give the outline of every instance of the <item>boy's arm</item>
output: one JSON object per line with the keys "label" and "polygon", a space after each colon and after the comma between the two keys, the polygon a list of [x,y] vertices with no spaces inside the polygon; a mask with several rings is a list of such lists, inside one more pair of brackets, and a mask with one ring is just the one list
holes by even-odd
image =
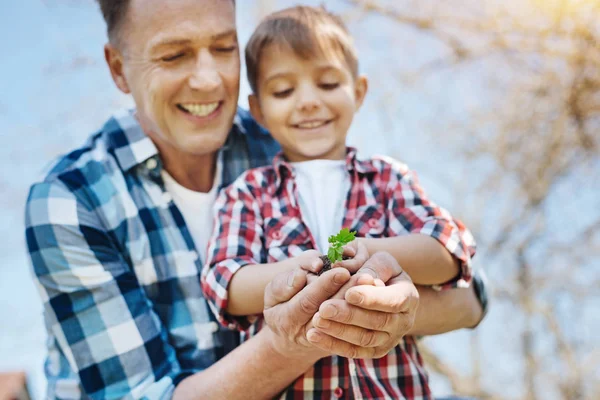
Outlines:
{"label": "boy's arm", "polygon": [[243,329],[249,326],[250,320],[241,316],[249,316],[262,313],[264,305],[264,290],[268,283],[279,273],[296,268],[301,268],[320,261],[316,251],[307,251],[299,256],[275,263],[263,263],[267,258],[264,240],[263,222],[260,203],[255,194],[262,188],[257,181],[261,175],[260,171],[252,171],[243,175],[230,186],[222,191],[215,202],[215,224],[207,255],[208,259],[203,269],[201,281],[204,293],[212,309],[222,324],[233,327],[237,324]]}
{"label": "boy's arm", "polygon": [[299,256],[290,258],[280,262],[264,264],[247,265],[236,272],[231,279],[229,286],[228,293],[229,300],[226,308],[226,312],[231,315],[238,316],[243,316],[259,314],[263,312],[264,306],[264,291],[266,287],[279,273],[295,269],[314,270],[309,265],[316,263],[322,266],[322,262],[319,258],[319,253],[315,250],[307,250]]}
{"label": "boy's arm", "polygon": [[469,283],[472,275],[471,260],[475,253],[475,243],[474,238],[461,221],[453,218],[448,211],[438,206],[429,200],[419,183],[416,174],[401,163],[391,163],[392,170],[387,188],[387,211],[389,223],[387,234],[388,238],[366,241],[370,255],[374,251],[384,250],[392,254],[411,277],[416,284],[439,285],[450,282],[450,286]]}
{"label": "boy's arm", "polygon": [[424,285],[432,285],[441,284],[455,279],[460,274],[460,265],[458,260],[437,240],[430,236],[416,234],[376,239],[362,238],[356,239],[364,243],[370,255],[380,251],[387,252],[393,256],[412,279],[415,284]]}

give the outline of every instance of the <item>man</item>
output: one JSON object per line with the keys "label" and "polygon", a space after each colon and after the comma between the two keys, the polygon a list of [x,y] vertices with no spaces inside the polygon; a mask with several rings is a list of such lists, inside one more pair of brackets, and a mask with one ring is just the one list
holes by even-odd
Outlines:
{"label": "man", "polygon": [[[44,180],[32,186],[27,205],[27,243],[44,306],[49,339],[49,355],[46,370],[49,382],[49,397],[66,398],[238,398],[262,398],[274,396],[319,359],[330,354],[367,358],[387,353],[405,334],[432,334],[476,325],[484,314],[473,289],[436,292],[426,288],[417,289],[393,259],[385,253],[375,253],[352,279],[344,269],[331,270],[306,287],[306,275],[298,271],[275,278],[265,292],[265,319],[269,327],[229,353],[236,343],[232,333],[219,331],[201,294],[199,280],[204,246],[211,229],[210,208],[215,190],[231,182],[243,170],[268,163],[279,147],[243,110],[237,110],[240,64],[235,22],[235,3],[231,0],[99,0],[110,35],[104,54],[116,86],[133,97],[137,111],[114,117],[81,148],[60,159]],[[342,323],[344,328],[333,331],[312,329],[311,319],[317,311]],[[385,342],[368,341],[374,330],[387,333]],[[376,278],[388,285],[373,286]]]}

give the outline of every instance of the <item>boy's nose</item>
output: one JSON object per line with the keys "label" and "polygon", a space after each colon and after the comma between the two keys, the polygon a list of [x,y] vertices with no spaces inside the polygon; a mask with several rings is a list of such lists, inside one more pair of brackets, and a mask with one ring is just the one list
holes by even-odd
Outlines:
{"label": "boy's nose", "polygon": [[317,94],[313,90],[309,89],[301,90],[299,98],[298,107],[301,111],[306,112],[310,112],[315,110],[320,107],[320,100]]}

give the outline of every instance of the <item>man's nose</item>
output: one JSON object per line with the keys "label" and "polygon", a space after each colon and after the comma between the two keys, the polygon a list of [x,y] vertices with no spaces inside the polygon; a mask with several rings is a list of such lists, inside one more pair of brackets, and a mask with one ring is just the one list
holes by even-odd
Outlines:
{"label": "man's nose", "polygon": [[189,79],[189,84],[191,88],[199,91],[208,92],[216,90],[221,84],[221,77],[214,59],[208,50],[202,50],[197,56],[193,71],[191,73]]}

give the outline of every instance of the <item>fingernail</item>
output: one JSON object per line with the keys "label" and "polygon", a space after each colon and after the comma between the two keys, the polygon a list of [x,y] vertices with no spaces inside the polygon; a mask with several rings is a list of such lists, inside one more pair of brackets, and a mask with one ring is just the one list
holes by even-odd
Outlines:
{"label": "fingernail", "polygon": [[290,275],[288,277],[287,282],[288,286],[292,287],[294,286],[294,282],[296,275],[296,271],[292,271]]}
{"label": "fingernail", "polygon": [[334,283],[339,284],[344,284],[347,280],[347,276],[345,273],[341,272],[337,272],[334,276],[333,279]]}
{"label": "fingernail", "polygon": [[320,315],[324,318],[333,318],[337,315],[338,311],[337,307],[331,304],[329,305],[324,306],[322,310],[319,310]]}
{"label": "fingernail", "polygon": [[331,326],[331,322],[328,320],[319,317],[316,319],[316,323],[315,325],[321,328],[328,328]]}
{"label": "fingernail", "polygon": [[350,303],[354,304],[358,304],[362,303],[363,299],[363,295],[354,291],[350,291],[346,293],[346,300]]}
{"label": "fingernail", "polygon": [[312,342],[320,342],[322,338],[322,335],[315,329],[310,329],[307,333],[307,339]]}

